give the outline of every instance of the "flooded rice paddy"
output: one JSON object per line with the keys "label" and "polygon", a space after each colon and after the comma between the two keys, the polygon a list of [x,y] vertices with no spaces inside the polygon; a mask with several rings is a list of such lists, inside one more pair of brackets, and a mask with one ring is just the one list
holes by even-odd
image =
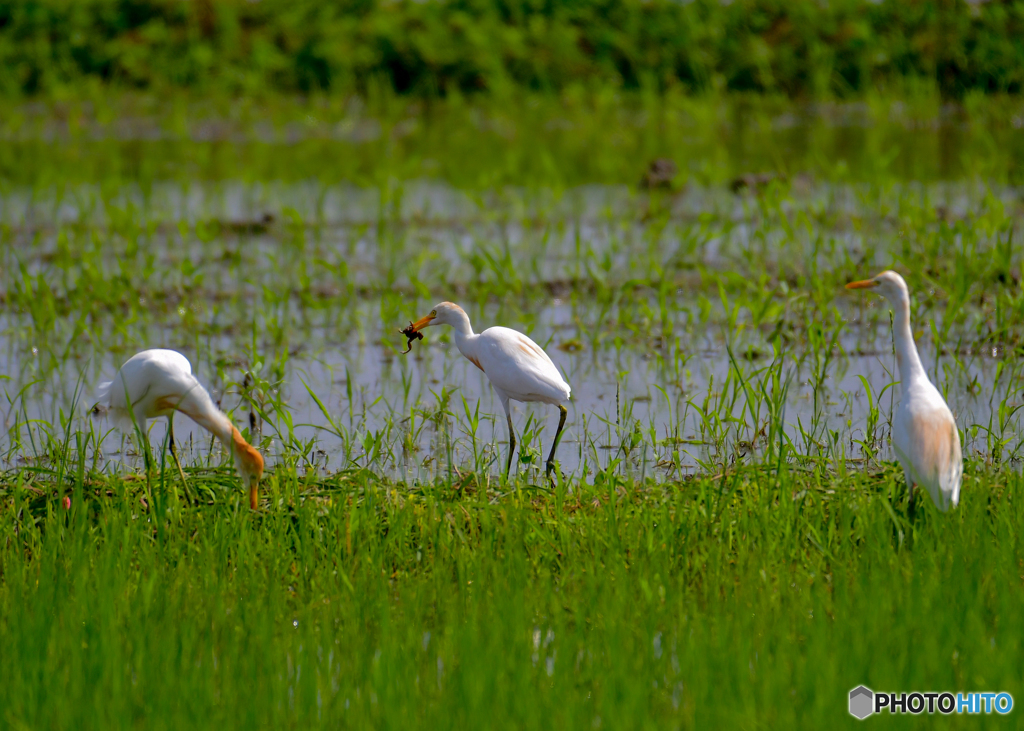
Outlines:
{"label": "flooded rice paddy", "polygon": [[[99,470],[137,469],[142,455],[106,422],[89,415],[97,385],[136,351],[152,346],[179,349],[234,422],[251,430],[273,465],[283,461],[304,466],[310,475],[361,467],[409,484],[456,471],[499,475],[508,441],[502,411],[484,376],[459,355],[444,328],[430,328],[404,357],[400,329],[442,299],[461,303],[478,331],[496,323],[522,330],[543,345],[574,390],[558,459],[565,475],[590,481],[609,468],[661,480],[744,462],[787,458],[837,469],[860,469],[891,458],[887,421],[899,395],[886,304],[879,296],[842,290],[843,283],[896,267],[912,288],[914,327],[923,362],[956,416],[971,459],[1016,459],[1020,452],[1020,262],[1012,237],[1023,211],[1020,191],[1011,184],[967,175],[960,179],[789,172],[728,182],[692,174],[721,158],[739,172],[749,157],[696,146],[672,190],[643,190],[630,183],[495,185],[468,189],[417,170],[373,184],[317,178],[187,178],[178,167],[84,183],[64,158],[67,179],[10,180],[0,194],[3,246],[0,282],[0,385],[5,393],[0,458],[5,467],[47,463],[56,438],[79,431],[77,446]],[[513,469],[537,477],[556,424],[555,408],[514,404],[522,455]],[[218,464],[224,457],[208,436],[179,415],[174,426],[188,465]],[[851,150],[843,169],[870,169],[873,150]],[[911,158],[923,158],[941,128],[923,136]],[[151,425],[152,444],[163,443],[163,422]],[[289,148],[283,143],[268,154],[285,164]]]}

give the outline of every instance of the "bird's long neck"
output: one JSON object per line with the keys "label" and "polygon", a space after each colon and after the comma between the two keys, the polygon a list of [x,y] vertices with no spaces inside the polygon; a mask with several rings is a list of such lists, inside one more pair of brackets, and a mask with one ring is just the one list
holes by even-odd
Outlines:
{"label": "bird's long neck", "polygon": [[911,382],[923,378],[927,379],[913,337],[910,321],[910,314],[909,297],[906,293],[897,300],[891,302],[894,312],[893,333],[894,344],[901,381],[906,388]]}
{"label": "bird's long neck", "polygon": [[237,430],[227,416],[222,412],[216,410],[209,420],[210,426],[208,426],[209,430],[216,435],[229,451],[233,451],[234,447],[235,439],[234,435]]}
{"label": "bird's long neck", "polygon": [[475,354],[475,342],[477,337],[472,328],[468,315],[461,309],[454,313],[453,321],[449,323],[452,327],[454,331],[454,338],[456,345],[461,353],[468,359],[476,363]]}
{"label": "bird's long neck", "polygon": [[235,428],[228,416],[219,409],[213,401],[208,392],[197,381],[177,406],[178,410],[184,413],[197,423],[212,433],[231,451],[235,441]]}
{"label": "bird's long neck", "polygon": [[249,489],[250,505],[255,511],[258,505],[258,483],[263,471],[264,461],[258,450],[248,444],[228,417],[215,405],[209,393],[196,381],[180,401],[177,408],[216,436],[224,445],[231,455],[244,486]]}

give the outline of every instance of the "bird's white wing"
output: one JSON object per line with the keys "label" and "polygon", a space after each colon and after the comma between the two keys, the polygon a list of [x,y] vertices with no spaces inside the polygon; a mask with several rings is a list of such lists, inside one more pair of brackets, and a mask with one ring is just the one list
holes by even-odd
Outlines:
{"label": "bird's white wing", "polygon": [[548,355],[532,339],[512,329],[501,327],[492,327],[480,334],[472,361],[485,372],[492,384],[513,399],[521,401],[539,401],[552,404],[560,404],[570,397],[571,390]]}
{"label": "bird's white wing", "polygon": [[905,397],[898,406],[894,415],[891,437],[893,446],[897,459],[904,470],[905,476],[908,486],[912,486],[917,480],[914,474],[914,465],[912,457],[911,438],[911,421]]}
{"label": "bird's white wing", "polygon": [[122,428],[130,428],[131,416],[128,412],[128,404],[130,400],[136,421],[152,418],[169,412],[167,399],[187,394],[197,383],[191,372],[191,366],[187,358],[175,351],[160,349],[153,349],[140,352],[125,362],[112,381],[101,385],[101,394],[112,415]]}
{"label": "bird's white wing", "polygon": [[153,349],[140,352],[124,363],[108,390],[111,408],[124,408],[126,396],[135,404],[140,404],[152,394],[157,397],[180,390],[182,383],[191,381],[191,366],[187,358],[175,351],[159,349]]}
{"label": "bird's white wing", "polygon": [[959,503],[963,469],[962,453],[958,430],[957,430],[954,422],[953,429],[953,442],[952,455],[948,470],[942,478],[940,485],[941,490],[955,508]]}
{"label": "bird's white wing", "polygon": [[958,432],[952,414],[936,390],[926,396],[911,400],[900,425],[905,433],[902,439],[914,480],[929,492],[936,506],[943,511],[958,504],[962,469],[962,458]]}

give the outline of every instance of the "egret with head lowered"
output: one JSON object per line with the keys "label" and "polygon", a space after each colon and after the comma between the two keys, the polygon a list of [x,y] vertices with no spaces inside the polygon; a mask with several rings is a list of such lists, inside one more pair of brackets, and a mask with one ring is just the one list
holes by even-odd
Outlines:
{"label": "egret with head lowered", "polygon": [[443,302],[436,305],[428,315],[413,323],[404,332],[411,342],[426,327],[436,325],[449,325],[453,328],[455,343],[461,354],[487,376],[505,411],[509,433],[509,452],[505,475],[509,474],[516,442],[509,404],[510,400],[545,403],[558,407],[560,414],[559,422],[546,464],[546,473],[550,474],[554,466],[554,457],[568,412],[563,404],[570,399],[571,390],[545,351],[531,339],[518,331],[498,326],[489,328],[479,334],[474,333],[468,316],[460,306],[450,302]]}
{"label": "egret with head lowered", "polygon": [[912,501],[914,486],[922,486],[927,490],[936,506],[943,512],[959,504],[962,473],[962,457],[959,435],[954,418],[944,399],[929,379],[921,363],[910,325],[910,300],[907,285],[900,275],[891,271],[885,271],[870,279],[849,283],[847,289],[871,289],[888,300],[894,313],[893,337],[902,392],[901,401],[893,417],[892,440],[897,457],[903,469]]}
{"label": "egret with head lowered", "polygon": [[100,385],[98,410],[109,412],[122,429],[131,431],[133,419],[144,437],[148,439],[147,420],[167,416],[171,455],[181,472],[173,440],[173,416],[176,411],[184,414],[219,438],[231,454],[244,488],[248,489],[251,509],[258,508],[258,486],[265,465],[259,451],[246,442],[229,418],[216,407],[209,394],[193,375],[189,359],[174,350],[152,349],[140,352],[125,362],[113,380]]}

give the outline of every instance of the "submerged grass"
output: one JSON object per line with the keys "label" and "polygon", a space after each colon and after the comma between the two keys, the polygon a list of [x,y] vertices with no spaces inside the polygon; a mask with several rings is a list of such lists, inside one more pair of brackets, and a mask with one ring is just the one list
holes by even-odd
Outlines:
{"label": "submerged grass", "polygon": [[565,728],[820,727],[844,721],[847,690],[862,683],[878,689],[1006,690],[1020,697],[1019,655],[1024,638],[1018,607],[1023,599],[1018,473],[967,468],[962,508],[942,516],[928,506],[909,518],[897,470],[839,475],[782,468],[741,468],[666,486],[603,475],[593,483],[561,483],[552,491],[520,483],[490,490],[473,478],[424,485],[396,485],[357,470],[314,481],[282,468],[266,480],[269,505],[251,514],[226,471],[189,474],[215,498],[191,507],[120,477],[84,474],[60,486],[74,495],[70,511],[55,499],[53,482],[9,474],[4,478],[0,600],[0,704],[10,727],[312,727]]}

